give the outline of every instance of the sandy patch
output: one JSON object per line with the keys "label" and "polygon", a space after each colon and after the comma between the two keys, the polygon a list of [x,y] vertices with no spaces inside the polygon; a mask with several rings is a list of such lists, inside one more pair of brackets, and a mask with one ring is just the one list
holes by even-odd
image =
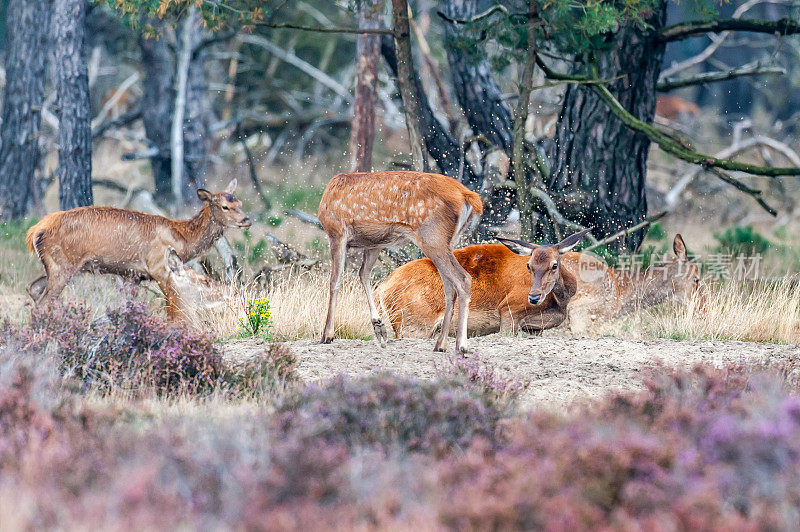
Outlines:
{"label": "sandy patch", "polygon": [[[479,356],[511,375],[530,382],[530,386],[520,399],[520,406],[527,409],[560,409],[570,405],[601,397],[610,391],[643,389],[644,369],[656,367],[658,361],[673,367],[690,366],[700,361],[718,365],[746,360],[787,360],[800,357],[800,346],[738,342],[655,340],[627,340],[615,338],[517,337],[491,335],[470,340],[470,345]],[[288,343],[299,360],[297,371],[303,381],[310,382],[328,378],[337,374],[362,375],[373,371],[386,370],[432,379],[445,364],[444,354],[432,352],[433,340],[402,339],[390,341],[382,350],[375,341],[337,339],[330,345],[321,345],[311,339]],[[222,345],[223,353],[233,361],[262,352],[265,346],[261,340],[231,340]]]}

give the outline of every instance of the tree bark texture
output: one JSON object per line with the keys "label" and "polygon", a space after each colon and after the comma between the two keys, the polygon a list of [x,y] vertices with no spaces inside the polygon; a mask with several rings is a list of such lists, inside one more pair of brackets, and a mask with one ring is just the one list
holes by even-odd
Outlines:
{"label": "tree bark texture", "polygon": [[55,0],[53,32],[56,46],[55,60],[57,77],[56,83],[59,124],[58,140],[59,146],[59,164],[57,172],[59,180],[59,203],[62,210],[93,204],[91,183],[92,161],[91,109],[89,92],[87,64],[85,56],[85,19],[88,5],[86,0]]}
{"label": "tree bark texture", "polygon": [[164,208],[171,198],[171,178],[170,131],[174,96],[173,92],[174,76],[174,69],[165,31],[165,23],[160,19],[149,19],[142,22],[151,25],[158,33],[158,37],[145,38],[144,34],[140,36],[139,43],[144,74],[142,104],[142,117],[147,139],[159,152],[150,159],[154,183],[155,195]]}
{"label": "tree bark texture", "polygon": [[40,109],[44,100],[44,83],[49,33],[49,21],[51,10],[51,0],[10,0],[7,9],[6,83],[3,100],[2,125],[0,132],[0,220],[24,217],[38,200],[38,189],[35,184],[35,176],[40,160],[39,136],[41,121]]}
{"label": "tree bark texture", "polygon": [[415,73],[411,45],[408,7],[407,0],[392,0],[392,6],[397,73],[397,82],[403,105],[409,137],[414,169],[418,171],[427,171],[427,158],[420,119],[421,112],[420,105],[413,79]]}
{"label": "tree bark texture", "polygon": [[514,180],[516,184],[516,192],[517,204],[520,215],[520,235],[522,239],[530,242],[533,238],[533,204],[529,186],[541,186],[540,179],[533,183],[528,178],[525,165],[525,126],[529,112],[530,96],[533,84],[533,77],[536,66],[537,51],[535,25],[537,21],[538,5],[538,0],[529,0],[527,31],[528,48],[522,74],[519,85],[519,95],[513,123],[513,144],[511,166]]}
{"label": "tree bark texture", "polygon": [[192,50],[189,66],[187,80],[186,105],[183,129],[184,147],[184,202],[194,202],[199,201],[196,194],[196,189],[205,187],[205,178],[208,167],[209,135],[212,112],[208,88],[206,68],[207,47],[199,48],[204,40],[208,35],[198,14],[184,22],[191,24],[190,43]]}
{"label": "tree bark texture", "polygon": [[[436,163],[442,173],[451,177],[458,178],[460,165],[460,147],[458,143],[450,134],[445,126],[441,124],[434,114],[424,90],[418,72],[412,72],[413,86],[419,106],[419,114],[418,118],[426,149]],[[394,77],[398,78],[398,68],[394,41],[391,36],[384,35],[381,41],[381,53],[389,69]],[[482,176],[476,174],[469,162],[465,161],[463,172],[462,182],[471,189],[479,191],[483,183]]]}
{"label": "tree bark texture", "polygon": [[[502,92],[494,78],[485,54],[475,57],[459,45],[469,31],[474,31],[464,24],[444,22],[447,44],[447,53],[455,94],[469,126],[475,134],[481,134],[511,157],[513,149],[513,121],[511,112],[502,97]],[[485,209],[482,221],[483,225],[498,225],[505,221],[512,207],[516,203],[515,194],[510,189],[496,189],[491,192],[491,197]],[[442,9],[449,18],[456,20],[468,20],[478,13],[478,0],[447,0]]]}
{"label": "tree bark texture", "polygon": [[[359,34],[357,39],[356,54],[357,67],[354,101],[354,114],[352,122],[349,146],[350,170],[366,172],[370,171],[372,166],[372,156],[375,132],[375,101],[377,97],[377,66],[380,53],[380,36],[373,34]],[[359,28],[379,28],[381,24],[381,14],[383,6],[383,0],[362,0],[359,6]]]}
{"label": "tree bark texture", "polygon": [[[512,116],[510,110],[503,99],[501,90],[495,80],[485,54],[480,57],[471,57],[457,44],[465,37],[464,32],[470,31],[468,25],[445,22],[445,35],[450,43],[447,47],[447,57],[453,79],[453,85],[457,98],[469,125],[476,134],[483,133],[489,141],[500,147],[510,156],[512,151]],[[467,20],[478,14],[478,0],[446,0],[443,10],[448,17],[457,20]]]}
{"label": "tree bark texture", "polygon": [[[557,125],[554,160],[547,191],[567,218],[587,227],[594,226],[596,237],[604,237],[643,221],[647,213],[645,189],[646,166],[650,142],[645,136],[630,129],[614,116],[596,94],[584,86],[572,84],[567,87]],[[618,78],[607,85],[610,91],[628,111],[641,120],[651,123],[655,112],[656,86],[663,60],[664,47],[653,36],[664,23],[666,3],[662,0],[648,21],[652,28],[645,30],[632,24],[623,25],[616,34],[609,36],[607,49],[595,52],[596,77],[602,79]],[[619,250],[636,250],[642,242],[645,233],[642,229],[617,242]],[[545,239],[555,238],[552,221],[542,216],[537,226],[537,232]]]}

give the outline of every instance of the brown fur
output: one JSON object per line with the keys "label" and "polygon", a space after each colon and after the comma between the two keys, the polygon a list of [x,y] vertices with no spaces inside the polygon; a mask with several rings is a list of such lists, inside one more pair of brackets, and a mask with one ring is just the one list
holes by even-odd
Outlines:
{"label": "brown fur", "polygon": [[674,120],[679,119],[683,116],[697,117],[701,113],[699,106],[692,102],[687,101],[675,95],[662,95],[657,97],[655,113],[658,116],[670,120]]}
{"label": "brown fur", "polygon": [[227,294],[225,285],[214,280],[185,266],[183,262],[172,247],[168,245],[165,257],[165,262],[167,270],[167,285],[175,296],[175,315],[189,323],[197,323],[198,311],[223,306]]}
{"label": "brown fur", "polygon": [[29,293],[38,302],[56,299],[77,271],[123,275],[138,281],[154,279],[166,296],[168,316],[175,317],[175,291],[167,282],[167,270],[165,264],[165,252],[168,246],[173,247],[182,262],[190,260],[206,250],[221,236],[225,227],[249,227],[250,222],[241,209],[241,202],[231,195],[236,184],[234,179],[227,191],[213,194],[202,189],[198,189],[198,196],[205,202],[198,214],[186,221],[176,221],[160,216],[107,207],[83,207],[49,214],[27,232],[26,241],[30,250],[36,252],[45,267],[47,287],[43,288],[43,277],[29,284]]}
{"label": "brown fur", "polygon": [[[360,277],[366,293],[376,337],[385,343],[386,333],[373,299],[370,281],[370,274],[381,248],[409,241],[415,242],[437,267],[442,283],[443,314],[444,330],[434,346],[438,352],[446,348],[448,330],[456,299],[469,302],[470,277],[453,257],[452,249],[458,236],[470,225],[478,220],[483,209],[480,197],[452,178],[436,174],[402,171],[387,172],[339,174],[330,181],[321,200],[318,217],[330,240],[332,260],[329,307],[322,340],[325,344],[333,340],[335,308],[347,248],[363,249],[363,256]],[[456,352],[465,351],[468,304],[459,313]]]}
{"label": "brown fur", "polygon": [[[455,250],[455,257],[473,279],[471,295],[468,334],[472,336],[502,331],[516,332],[520,329],[533,332],[557,326],[568,316],[573,333],[585,333],[597,319],[616,317],[638,306],[657,304],[666,300],[685,301],[700,291],[698,267],[688,260],[682,238],[678,234],[673,245],[676,257],[638,275],[628,275],[608,267],[601,261],[588,254],[568,252],[561,257],[558,270],[560,274],[553,284],[552,290],[536,305],[530,305],[528,298],[533,289],[536,278],[526,271],[526,266],[536,254],[536,249],[530,258],[517,254],[498,244],[482,244]],[[441,283],[433,263],[427,259],[419,259],[399,267],[378,287],[377,297],[397,336],[430,336],[436,329],[443,313]],[[541,268],[544,287],[551,281],[545,279],[544,271],[552,262],[552,256],[540,255],[534,259]]]}

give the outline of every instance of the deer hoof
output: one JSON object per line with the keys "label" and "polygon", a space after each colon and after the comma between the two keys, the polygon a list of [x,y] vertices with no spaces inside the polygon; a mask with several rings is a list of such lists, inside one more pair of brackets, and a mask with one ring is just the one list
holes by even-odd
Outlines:
{"label": "deer hoof", "polygon": [[379,342],[382,348],[386,346],[387,341],[388,337],[387,331],[385,326],[380,319],[372,320],[372,324],[374,329],[375,337]]}
{"label": "deer hoof", "polygon": [[333,337],[323,337],[321,344],[328,344],[332,343],[333,339]]}
{"label": "deer hoof", "polygon": [[474,350],[469,349],[464,347],[458,347],[460,348],[456,348],[455,352],[456,356],[461,356],[466,358],[467,357],[473,354],[474,354]]}

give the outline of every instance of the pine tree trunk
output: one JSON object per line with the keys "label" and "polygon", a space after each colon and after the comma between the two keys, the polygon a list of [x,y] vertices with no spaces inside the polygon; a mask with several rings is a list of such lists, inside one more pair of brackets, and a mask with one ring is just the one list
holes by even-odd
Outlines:
{"label": "pine tree trunk", "polygon": [[207,55],[204,49],[197,49],[207,35],[198,15],[184,22],[191,24],[190,43],[192,50],[188,72],[185,113],[183,130],[184,144],[184,202],[198,202],[196,190],[205,186],[205,178],[208,165],[208,147],[211,116],[211,110],[205,64]]}
{"label": "pine tree trunk", "polygon": [[[354,99],[354,114],[352,122],[349,147],[350,167],[351,171],[370,171],[372,166],[372,155],[375,131],[375,101],[377,97],[377,67],[380,51],[380,36],[373,34],[360,34],[357,41],[356,54],[356,79]],[[383,0],[363,0],[359,7],[359,27],[366,28],[376,28],[380,27]]]}
{"label": "pine tree trunk", "polygon": [[84,50],[85,38],[85,17],[88,6],[86,0],[55,0],[55,13],[53,19],[53,30],[56,46],[57,99],[59,123],[58,139],[59,143],[59,203],[62,210],[93,204],[91,182],[92,158],[91,115],[87,66]]}
{"label": "pine tree trunk", "polygon": [[6,83],[3,100],[2,125],[0,132],[0,220],[18,218],[26,216],[37,199],[38,193],[34,181],[40,158],[40,151],[38,137],[41,124],[40,110],[44,99],[44,84],[51,5],[51,1],[33,0],[10,0],[7,9]]}
{"label": "pine tree trunk", "polygon": [[411,47],[407,0],[392,0],[392,5],[397,73],[397,82],[403,105],[414,167],[418,171],[428,171],[428,166],[423,134],[420,122],[421,111],[418,96],[414,86],[414,78],[415,72]]}
{"label": "pine tree trunk", "polygon": [[174,99],[173,88],[174,67],[165,32],[165,23],[160,19],[147,19],[142,23],[151,25],[159,34],[158,38],[140,36],[139,43],[144,72],[142,104],[142,115],[146,136],[152,146],[158,150],[157,154],[150,158],[155,190],[155,196],[165,208],[171,201],[171,180],[170,131]]}
{"label": "pine tree trunk", "polygon": [[[501,149],[510,157],[513,147],[512,114],[502,97],[502,92],[494,78],[486,56],[474,57],[458,46],[447,46],[447,55],[457,99],[470,127],[475,134],[482,134],[493,144]],[[489,203],[485,208],[481,224],[485,226],[497,225],[505,221],[515,201],[515,194],[508,189],[495,189],[492,193]],[[446,0],[443,10],[449,18],[457,20],[466,20],[478,14],[478,0]],[[473,31],[468,25],[444,22],[447,40],[456,43],[465,36],[464,32]]]}
{"label": "pine tree trunk", "polygon": [[[585,226],[594,226],[596,237],[606,236],[641,222],[647,216],[647,202],[645,194],[646,166],[650,142],[646,137],[631,130],[615,117],[593,92],[580,85],[568,85],[557,125],[554,157],[548,191],[565,217]],[[656,96],[656,84],[662,65],[665,45],[653,42],[652,32],[663,26],[666,3],[662,0],[648,21],[652,28],[645,30],[633,24],[622,26],[609,43],[609,49],[595,51],[596,77],[603,79],[616,79],[607,86],[625,108],[638,118],[649,123],[653,120]],[[616,243],[620,250],[636,250],[642,241],[645,231],[639,231]],[[550,219],[542,217],[537,227],[538,235],[548,241],[556,237]]]}

